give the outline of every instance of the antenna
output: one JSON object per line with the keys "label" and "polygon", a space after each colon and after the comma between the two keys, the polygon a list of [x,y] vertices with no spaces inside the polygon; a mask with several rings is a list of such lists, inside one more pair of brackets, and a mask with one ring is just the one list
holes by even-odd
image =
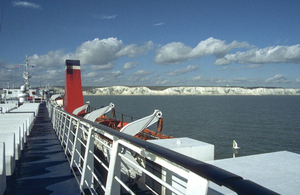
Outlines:
{"label": "antenna", "polygon": [[[25,83],[26,91],[27,93],[29,88],[30,88],[29,79],[31,78],[31,74],[29,72],[29,64],[28,57],[26,54],[26,64],[19,64],[21,65],[25,65],[26,67],[26,69],[24,73],[23,74],[23,78],[25,79]],[[33,65],[35,65],[34,63]]]}

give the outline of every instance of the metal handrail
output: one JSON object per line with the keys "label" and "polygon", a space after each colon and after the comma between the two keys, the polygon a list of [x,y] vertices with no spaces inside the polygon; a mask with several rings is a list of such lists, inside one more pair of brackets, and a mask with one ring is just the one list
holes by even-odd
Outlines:
{"label": "metal handrail", "polygon": [[[94,132],[95,133],[108,136],[108,139],[113,141],[111,149],[112,151],[111,156],[114,150],[117,151],[115,158],[123,158],[119,150],[123,147],[127,148],[140,154],[149,159],[154,155],[157,158],[163,159],[162,161],[187,173],[191,172],[195,174],[200,178],[211,181],[221,186],[225,186],[238,194],[278,194],[272,191],[249,180],[242,179],[242,177],[210,164],[200,161],[168,149],[140,139],[134,137],[117,131],[106,126],[92,122],[75,115],[66,112],[50,104],[48,104],[49,113],[52,119],[52,121],[55,130],[58,130],[57,134],[61,136],[60,141],[64,142],[64,138],[65,133],[59,132],[67,130],[66,125],[71,131],[70,127],[72,124],[76,126],[76,132],[78,133],[81,127],[88,128],[88,131],[84,133],[86,138],[93,137]],[[87,181],[81,178],[80,187],[83,191],[83,188],[90,188],[90,192],[94,192],[94,186],[93,179],[96,175],[93,171],[93,165],[89,166],[92,171],[91,176],[93,181]],[[106,181],[105,190],[103,184],[99,184],[105,192],[110,187],[107,185],[115,185],[114,182],[118,182],[113,173],[108,173],[108,177],[107,180],[109,180],[109,174],[113,175],[111,182]],[[69,150],[74,153],[75,141],[71,144],[73,148],[72,150],[66,143],[71,142],[77,136],[72,135],[70,139],[61,144],[66,145],[66,154]],[[82,163],[86,163],[86,156],[82,156],[78,162],[75,162],[77,169],[81,170]],[[86,140],[87,144],[81,143],[85,148],[89,148],[88,144],[89,140]],[[108,170],[110,171],[112,162],[111,161]],[[92,150],[84,154],[93,153],[93,150]],[[95,178],[96,182],[101,179]],[[109,145],[104,145],[105,147],[109,147]],[[71,165],[75,163],[72,161]],[[90,182],[93,184],[86,184]],[[169,185],[167,182],[165,186]],[[91,141],[94,142],[95,138]],[[72,134],[71,132],[66,134]],[[99,159],[94,158],[98,161]]]}

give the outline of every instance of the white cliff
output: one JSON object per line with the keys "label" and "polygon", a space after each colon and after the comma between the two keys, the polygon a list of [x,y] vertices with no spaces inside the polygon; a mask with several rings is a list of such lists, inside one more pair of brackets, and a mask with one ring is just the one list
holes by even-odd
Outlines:
{"label": "white cliff", "polygon": [[84,95],[300,95],[300,89],[294,88],[266,88],[260,87],[254,88],[232,87],[172,87],[162,90],[152,90],[147,87],[138,87],[116,86],[111,87],[95,88],[83,92]]}

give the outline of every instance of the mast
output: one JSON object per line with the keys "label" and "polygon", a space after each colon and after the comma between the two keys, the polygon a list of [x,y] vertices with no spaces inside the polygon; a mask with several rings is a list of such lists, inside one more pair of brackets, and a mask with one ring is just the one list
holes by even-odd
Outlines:
{"label": "mast", "polygon": [[25,83],[26,91],[27,93],[30,87],[29,80],[31,77],[30,73],[29,72],[29,66],[28,57],[26,54],[26,65],[25,63],[26,69],[24,73],[23,74],[23,78],[25,79]]}

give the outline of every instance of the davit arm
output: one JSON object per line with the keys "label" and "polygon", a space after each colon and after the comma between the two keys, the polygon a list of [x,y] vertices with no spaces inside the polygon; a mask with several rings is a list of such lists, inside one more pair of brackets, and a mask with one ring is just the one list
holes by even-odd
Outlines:
{"label": "davit arm", "polygon": [[112,103],[111,102],[108,106],[95,110],[92,112],[85,115],[84,118],[86,119],[94,122],[98,117],[105,114],[110,111],[114,108],[114,104]]}
{"label": "davit arm", "polygon": [[162,112],[158,110],[154,110],[153,114],[150,115],[140,119],[132,122],[124,126],[120,131],[126,134],[134,136],[135,135],[146,128],[157,122],[162,116]]}

